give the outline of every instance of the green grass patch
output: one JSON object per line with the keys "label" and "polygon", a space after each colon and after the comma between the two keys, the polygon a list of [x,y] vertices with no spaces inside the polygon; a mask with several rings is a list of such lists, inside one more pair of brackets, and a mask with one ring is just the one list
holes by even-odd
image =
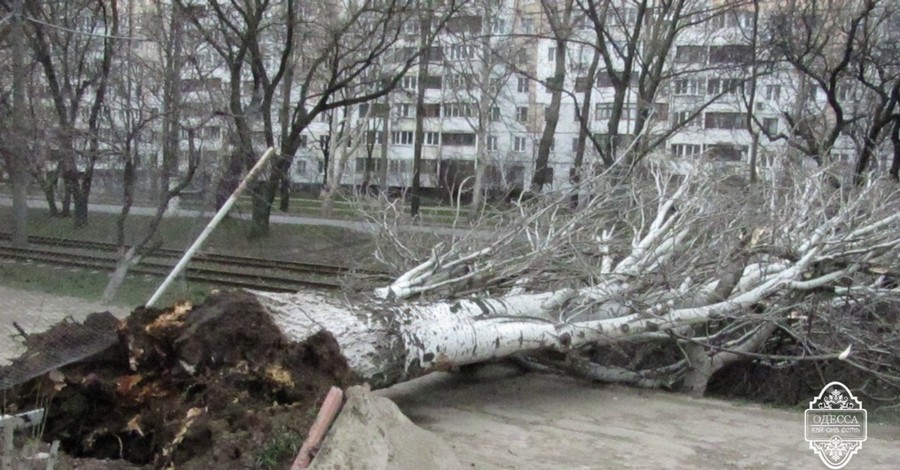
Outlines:
{"label": "green grass patch", "polygon": [[[99,301],[108,281],[108,273],[79,269],[59,268],[18,262],[15,263],[0,263],[0,283],[9,287],[57,295],[74,297],[92,301]],[[114,302],[118,305],[133,307],[145,304],[156,289],[162,283],[162,278],[139,275],[129,275],[125,280]],[[175,282],[169,290],[162,298],[158,305],[169,305],[180,299],[188,299],[195,303],[201,302],[213,286],[200,283],[186,282]]]}
{"label": "green grass patch", "polygon": [[268,470],[272,470],[284,468],[284,463],[297,454],[303,441],[303,436],[296,431],[285,426],[282,427],[271,434],[271,438],[265,444],[257,453],[255,459],[255,463],[259,469]]}
{"label": "green grass patch", "polygon": [[[251,223],[247,221],[230,218],[220,224],[200,250],[204,252],[282,260],[289,260],[361,267],[371,266],[373,249],[370,236],[353,230],[326,226],[272,224],[270,236],[250,239]],[[0,264],[0,283],[12,287],[81,298],[94,301],[99,299],[108,281],[108,272],[56,269],[23,263],[7,264]],[[115,243],[116,239],[116,214],[89,212],[89,225],[75,230],[71,219],[51,218],[46,209],[31,209],[29,215],[29,235]],[[172,217],[164,219],[156,236],[164,248],[184,250],[192,243],[209,221],[206,217]],[[129,274],[116,299],[117,304],[132,306],[143,305],[162,281],[160,278]],[[182,297],[200,301],[213,286],[197,283],[176,282],[159,304],[164,306]],[[144,235],[151,220],[149,216],[132,216],[126,222],[126,244],[136,243]],[[0,225],[10,217],[10,207],[0,207]]]}
{"label": "green grass patch", "polygon": [[[269,236],[251,238],[251,221],[226,217],[212,233],[201,250],[206,252],[274,259],[324,263],[357,266],[367,264],[371,258],[372,249],[371,236],[354,230],[337,227],[310,225],[271,224]],[[29,235],[115,243],[116,239],[116,214],[90,212],[88,226],[77,229],[73,228],[72,219],[52,218],[45,209],[31,209],[29,216]],[[156,236],[164,248],[185,250],[195,240],[209,221],[209,217],[168,217],[162,221]],[[151,220],[149,216],[129,215],[126,224],[126,244],[137,243],[147,231]],[[0,206],[0,221],[9,220],[11,208]]]}

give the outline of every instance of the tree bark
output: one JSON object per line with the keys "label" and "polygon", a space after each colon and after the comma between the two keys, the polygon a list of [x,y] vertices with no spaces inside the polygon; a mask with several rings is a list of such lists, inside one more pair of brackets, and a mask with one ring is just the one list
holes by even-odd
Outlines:
{"label": "tree bark", "polygon": [[411,202],[410,211],[411,217],[418,219],[421,201],[421,179],[422,153],[424,142],[424,127],[426,79],[428,73],[430,56],[429,51],[428,38],[431,27],[431,12],[426,10],[420,13],[420,54],[418,68],[417,89],[413,160],[412,169],[412,179],[410,191]]}
{"label": "tree bark", "polygon": [[565,38],[557,37],[555,43],[555,63],[551,95],[551,101],[545,113],[545,123],[539,144],[531,186],[531,191],[538,194],[543,190],[543,186],[552,182],[549,177],[549,156],[559,118],[561,103],[562,91],[566,75],[566,52],[567,42]]}
{"label": "tree bark", "polygon": [[6,159],[12,188],[12,218],[10,226],[12,245],[21,249],[28,244],[28,149],[26,144],[27,140],[25,132],[26,126],[22,123],[28,114],[25,102],[25,78],[27,74],[25,62],[25,34],[23,22],[23,0],[17,0],[14,6],[13,21],[13,27],[10,33],[10,39],[12,43],[13,80],[13,116],[16,133],[12,140],[16,142],[12,154]]}
{"label": "tree bark", "polygon": [[890,176],[896,181],[900,181],[900,117],[895,117],[890,139],[892,144],[893,154],[892,165],[890,169]]}

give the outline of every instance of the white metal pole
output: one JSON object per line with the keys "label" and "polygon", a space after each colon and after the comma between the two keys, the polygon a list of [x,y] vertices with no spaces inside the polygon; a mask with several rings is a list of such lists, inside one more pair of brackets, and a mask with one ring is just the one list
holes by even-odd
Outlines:
{"label": "white metal pole", "polygon": [[184,269],[195,253],[218,224],[227,214],[236,201],[240,194],[245,190],[248,183],[261,171],[265,164],[275,153],[275,147],[270,147],[266,151],[215,215],[195,241],[185,253],[167,277],[159,287],[147,303],[146,306],[150,307],[154,305],[168,288],[172,282]]}

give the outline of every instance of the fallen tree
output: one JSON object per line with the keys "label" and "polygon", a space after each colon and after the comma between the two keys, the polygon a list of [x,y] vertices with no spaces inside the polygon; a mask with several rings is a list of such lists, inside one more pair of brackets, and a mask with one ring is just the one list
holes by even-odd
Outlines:
{"label": "fallen tree", "polygon": [[[502,214],[465,234],[431,246],[396,230],[403,222],[388,210],[373,218],[382,228],[377,257],[398,273],[395,281],[369,296],[339,297],[311,292],[289,294],[251,293],[287,337],[300,341],[324,329],[334,336],[352,369],[375,386],[383,387],[430,372],[514,355],[532,367],[558,369],[595,379],[649,386],[679,386],[700,394],[714,372],[737,360],[841,360],[896,392],[900,385],[900,365],[893,354],[899,342],[893,314],[870,307],[896,301],[900,218],[896,185],[882,180],[864,187],[834,186],[824,173],[784,175],[749,186],[718,171],[695,169],[685,175],[678,175],[656,165],[637,172],[627,186],[609,187],[602,177],[584,184],[581,191],[592,196],[576,213],[569,210],[567,193],[516,204],[514,214]],[[770,354],[772,339],[791,342],[793,354]]]}
{"label": "fallen tree", "polygon": [[867,399],[897,403],[900,372],[898,257],[900,218],[896,185],[888,180],[865,186],[836,187],[825,174],[785,176],[748,186],[719,172],[699,170],[680,176],[658,166],[636,171],[628,185],[608,187],[605,178],[583,183],[584,205],[572,212],[569,194],[546,195],[517,205],[470,231],[445,236],[398,230],[406,217],[399,208],[377,212],[373,219],[381,228],[376,256],[397,273],[396,280],[374,292],[346,289],[340,296],[307,291],[290,294],[233,291],[214,293],[199,307],[182,304],[166,309],[138,308],[123,322],[107,314],[92,315],[82,325],[64,321],[46,332],[25,336],[28,352],[0,371],[0,387],[10,398],[10,412],[29,411],[35,402],[48,404],[44,438],[60,440],[63,451],[76,457],[121,458],[139,464],[202,469],[226,454],[239,466],[280,468],[297,452],[283,442],[266,443],[266,436],[280,432],[296,445],[323,393],[334,384],[345,386],[364,381],[381,388],[424,374],[509,357],[528,368],[557,371],[598,380],[703,393],[714,377],[746,362],[770,368],[751,377],[754,394],[780,370],[810,363],[819,383],[842,378]]}

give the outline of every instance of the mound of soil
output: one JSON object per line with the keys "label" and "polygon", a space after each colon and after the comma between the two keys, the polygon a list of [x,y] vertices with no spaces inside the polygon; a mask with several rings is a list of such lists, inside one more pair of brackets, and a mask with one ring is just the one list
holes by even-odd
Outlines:
{"label": "mound of soil", "polygon": [[[288,342],[252,296],[242,292],[216,293],[197,308],[182,303],[165,310],[138,308],[125,320],[114,325],[117,339],[111,346],[89,358],[52,371],[14,388],[6,400],[20,410],[33,408],[36,403],[46,407],[48,415],[42,438],[47,441],[59,439],[63,450],[72,458],[119,459],[141,466],[176,467],[180,469],[285,468],[296,453],[324,395],[333,384],[343,388],[357,382],[331,334],[320,332],[302,343]],[[110,325],[108,316],[96,313],[83,324],[61,323],[45,333],[28,336],[26,358],[38,351],[52,351],[67,328],[80,331],[87,325]]]}

